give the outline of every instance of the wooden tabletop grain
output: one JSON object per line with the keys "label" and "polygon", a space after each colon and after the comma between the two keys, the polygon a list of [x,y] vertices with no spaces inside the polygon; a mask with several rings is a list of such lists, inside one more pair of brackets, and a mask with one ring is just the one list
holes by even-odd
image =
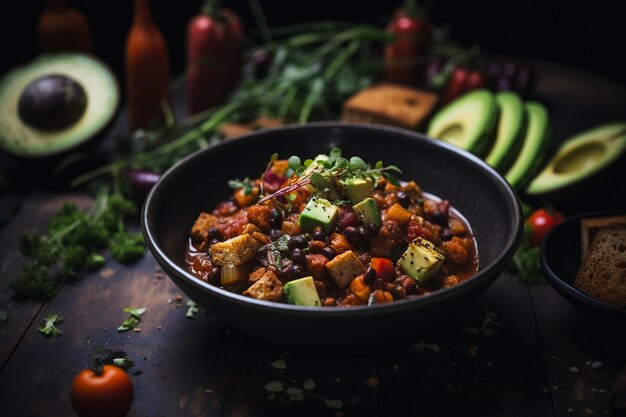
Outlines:
{"label": "wooden tabletop grain", "polygon": [[[79,371],[91,365],[95,345],[126,353],[135,364],[128,370],[135,388],[135,399],[128,416],[268,416],[610,416],[609,402],[613,387],[626,361],[626,329],[590,319],[546,285],[529,287],[505,271],[488,290],[472,304],[461,308],[446,326],[425,334],[416,334],[412,344],[341,352],[287,350],[246,336],[201,311],[192,318],[187,317],[187,299],[159,269],[149,252],[133,267],[125,267],[110,259],[102,269],[62,286],[55,298],[45,303],[14,301],[7,286],[24,262],[17,248],[17,236],[24,231],[40,230],[63,202],[70,200],[87,207],[90,197],[42,187],[3,197],[2,211],[11,212],[0,234],[0,309],[6,312],[6,321],[0,323],[0,416],[74,416],[69,397],[70,382]],[[626,89],[590,74],[544,62],[537,89],[539,97],[550,106],[554,134],[563,136],[604,121],[625,118]],[[124,307],[146,307],[138,331],[118,332],[117,327],[126,317]],[[60,337],[47,338],[37,331],[45,315],[52,313],[64,316]],[[20,211],[12,213],[9,202],[17,202]],[[558,97],[569,97],[564,103]]]}

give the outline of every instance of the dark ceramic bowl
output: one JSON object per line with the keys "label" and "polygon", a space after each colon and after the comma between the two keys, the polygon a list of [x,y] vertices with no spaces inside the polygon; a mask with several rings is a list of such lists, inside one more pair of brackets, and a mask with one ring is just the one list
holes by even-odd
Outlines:
{"label": "dark ceramic bowl", "polygon": [[[434,326],[461,305],[474,299],[495,280],[511,258],[521,237],[522,221],[520,205],[515,193],[504,179],[479,159],[449,144],[406,130],[384,127],[338,123],[318,123],[304,126],[289,126],[252,133],[236,139],[226,141],[191,155],[166,172],[147,198],[142,213],[142,229],[149,248],[162,268],[184,293],[212,314],[244,332],[284,346],[339,349],[370,346],[376,340],[386,343],[415,339],[420,333]],[[264,170],[271,155],[276,151],[283,159],[294,154],[309,159],[336,146],[340,146],[347,157],[357,155],[372,163],[379,160],[399,166],[404,172],[399,179],[414,180],[426,191],[447,199],[469,220],[477,241],[480,263],[477,275],[459,285],[421,297],[372,306],[344,308],[314,308],[262,301],[229,292],[195,278],[186,270],[184,256],[191,226],[200,211],[209,211],[219,202],[232,195],[226,181],[234,178],[257,177]]]}
{"label": "dark ceramic bowl", "polygon": [[542,245],[541,264],[544,274],[549,282],[559,294],[572,304],[594,319],[626,322],[626,310],[613,306],[605,304],[576,289],[573,284],[578,270],[581,264],[581,219],[588,218],[602,217],[626,214],[624,211],[604,211],[598,212],[582,213],[567,220],[553,228],[546,237]]}

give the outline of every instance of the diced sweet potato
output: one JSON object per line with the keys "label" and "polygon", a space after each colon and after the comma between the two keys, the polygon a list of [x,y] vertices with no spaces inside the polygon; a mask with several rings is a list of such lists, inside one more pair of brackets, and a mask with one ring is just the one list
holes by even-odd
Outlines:
{"label": "diced sweet potato", "polygon": [[442,243],[441,248],[446,252],[447,256],[446,260],[450,262],[455,265],[462,266],[466,265],[469,260],[469,254],[467,249],[462,239],[457,237],[453,237],[450,241],[446,241]]}
{"label": "diced sweet potato", "polygon": [[267,233],[271,230],[270,219],[270,214],[271,208],[266,205],[261,205],[257,204],[249,207],[247,211],[248,220],[253,224],[260,228],[263,232]]}
{"label": "diced sweet potato", "polygon": [[332,233],[330,237],[330,246],[334,249],[337,254],[340,254],[353,249],[352,245],[349,242],[344,235],[337,233]]}
{"label": "diced sweet potato", "polygon": [[309,272],[314,278],[319,279],[325,277],[325,266],[328,262],[328,258],[323,255],[319,254],[307,254],[306,259],[307,267]]}

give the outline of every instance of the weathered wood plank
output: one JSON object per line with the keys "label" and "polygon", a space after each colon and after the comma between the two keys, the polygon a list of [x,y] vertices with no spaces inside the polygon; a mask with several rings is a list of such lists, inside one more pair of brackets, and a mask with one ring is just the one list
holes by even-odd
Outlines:
{"label": "weathered wood plank", "polygon": [[0,310],[4,310],[7,314],[7,321],[0,324],[0,370],[41,308],[42,303],[29,301],[25,302],[19,302],[13,299],[9,286],[10,282],[17,276],[23,263],[24,259],[19,252],[17,245],[18,236],[23,232],[44,231],[49,219],[61,206],[66,201],[71,201],[82,206],[88,205],[90,200],[86,197],[73,194],[59,195],[53,198],[46,194],[34,194],[24,201],[21,209],[4,229],[0,235]]}
{"label": "weathered wood plank", "polygon": [[550,286],[534,287],[531,293],[537,320],[537,325],[549,389],[558,415],[565,416],[595,416],[609,415],[609,400],[611,385],[626,362],[626,331],[622,325],[593,321],[561,297]]}
{"label": "weathered wood plank", "polygon": [[[456,322],[424,336],[421,342],[409,348],[393,352],[381,353],[380,402],[384,415],[442,416],[553,416],[549,396],[542,389],[545,385],[539,344],[537,339],[531,302],[527,288],[516,281],[510,274],[504,273],[476,302],[463,309],[455,318]],[[496,321],[507,327],[496,324],[488,325],[482,330],[486,310],[495,313]]]}

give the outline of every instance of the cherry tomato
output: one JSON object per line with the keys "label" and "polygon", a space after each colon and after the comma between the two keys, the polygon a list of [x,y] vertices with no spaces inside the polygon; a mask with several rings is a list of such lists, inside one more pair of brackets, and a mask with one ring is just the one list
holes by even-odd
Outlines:
{"label": "cherry tomato", "polygon": [[131,406],[133,398],[133,386],[129,376],[125,371],[118,367],[111,365],[104,365],[100,374],[90,369],[83,370],[76,376],[72,383],[71,390],[71,398],[74,409],[80,417],[124,417],[128,412]]}
{"label": "cherry tomato", "polygon": [[540,208],[533,212],[529,217],[526,222],[530,229],[530,233],[528,236],[528,242],[530,246],[536,246],[540,245],[544,238],[550,230],[564,220],[564,216],[560,213],[556,211],[544,208]]}

